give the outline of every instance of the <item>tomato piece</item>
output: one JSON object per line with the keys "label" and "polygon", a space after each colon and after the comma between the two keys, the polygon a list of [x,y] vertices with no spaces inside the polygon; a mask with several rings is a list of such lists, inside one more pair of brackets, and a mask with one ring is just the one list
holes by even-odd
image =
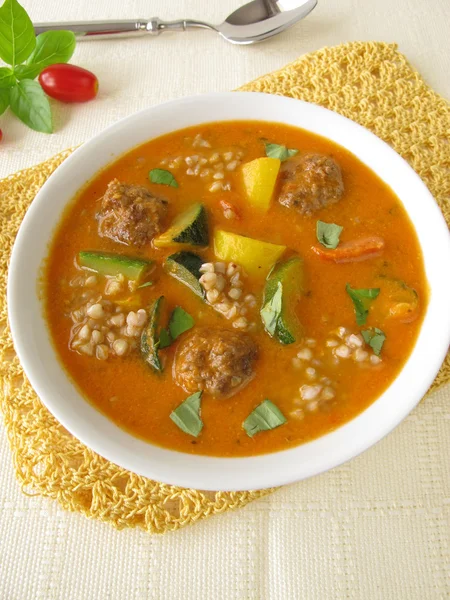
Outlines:
{"label": "tomato piece", "polygon": [[39,81],[45,93],[49,96],[62,102],[69,103],[85,102],[94,99],[97,95],[99,86],[97,77],[89,71],[80,67],[69,64],[53,64],[42,71],[39,77]]}
{"label": "tomato piece", "polygon": [[374,257],[380,255],[384,248],[385,244],[384,240],[380,237],[376,236],[371,236],[340,244],[336,249],[327,249],[316,246],[312,246],[311,250],[322,259],[328,262],[339,263],[347,263],[363,261]]}
{"label": "tomato piece", "polygon": [[3,137],[3,133],[1,129],[0,130],[0,143],[2,141]]}

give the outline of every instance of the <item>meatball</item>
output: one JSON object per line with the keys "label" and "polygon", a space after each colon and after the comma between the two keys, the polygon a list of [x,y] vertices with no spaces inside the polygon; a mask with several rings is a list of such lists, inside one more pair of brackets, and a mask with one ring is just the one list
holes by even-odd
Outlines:
{"label": "meatball", "polygon": [[167,200],[155,196],[147,189],[141,186],[121,183],[116,179],[109,183],[106,191],[101,201],[101,208],[96,217],[98,221],[98,231],[100,236],[109,238],[119,243],[140,247],[149,243],[155,235],[159,233],[167,211]]}
{"label": "meatball", "polygon": [[257,345],[250,336],[244,333],[222,328],[204,328],[195,330],[181,342],[177,350],[173,366],[173,375],[175,382],[190,393],[202,390],[214,396],[223,398],[231,396],[244,387],[254,376],[253,366],[258,353]]}
{"label": "meatball", "polygon": [[342,196],[344,189],[340,167],[332,158],[319,154],[305,154],[288,160],[281,166],[281,187],[278,199],[281,204],[289,208],[293,208],[302,214],[310,214],[331,204],[338,202]]}

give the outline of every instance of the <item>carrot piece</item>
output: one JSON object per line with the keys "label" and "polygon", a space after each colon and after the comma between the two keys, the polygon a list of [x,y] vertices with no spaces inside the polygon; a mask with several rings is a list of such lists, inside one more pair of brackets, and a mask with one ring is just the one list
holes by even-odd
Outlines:
{"label": "carrot piece", "polygon": [[376,236],[372,236],[346,242],[341,244],[336,249],[327,249],[317,246],[312,246],[312,251],[325,261],[337,263],[347,263],[363,261],[374,257],[380,255],[384,248],[385,244],[384,240],[380,237]]}

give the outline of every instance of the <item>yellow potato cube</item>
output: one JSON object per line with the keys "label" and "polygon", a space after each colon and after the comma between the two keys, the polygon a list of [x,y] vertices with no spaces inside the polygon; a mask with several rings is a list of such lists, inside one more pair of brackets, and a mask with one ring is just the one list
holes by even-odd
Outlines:
{"label": "yellow potato cube", "polygon": [[273,265],[284,252],[287,247],[250,238],[218,229],[214,233],[214,248],[216,257],[221,260],[228,262],[235,262],[241,265],[249,275],[265,278]]}
{"label": "yellow potato cube", "polygon": [[264,211],[268,211],[273,194],[281,163],[279,159],[267,157],[262,157],[244,164],[241,169],[242,171],[244,188],[248,201],[254,206]]}

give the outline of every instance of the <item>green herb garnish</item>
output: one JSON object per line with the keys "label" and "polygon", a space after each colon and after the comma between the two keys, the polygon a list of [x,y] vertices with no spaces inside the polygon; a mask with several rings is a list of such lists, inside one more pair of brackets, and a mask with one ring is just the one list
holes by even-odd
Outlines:
{"label": "green herb garnish", "polygon": [[266,330],[272,337],[275,333],[282,309],[282,298],[283,288],[281,282],[278,282],[277,289],[270,301],[265,304],[260,311],[260,315]]}
{"label": "green herb garnish", "polygon": [[137,287],[139,288],[136,289],[140,289],[149,287],[153,286],[153,281],[148,281]]}
{"label": "green herb garnish", "polygon": [[267,143],[266,141],[265,146],[266,157],[277,158],[282,162],[293,156],[294,156],[298,153],[298,149],[288,149],[286,146],[273,143]]}
{"label": "green herb garnish", "polygon": [[243,424],[243,427],[250,438],[259,432],[271,430],[286,423],[287,420],[277,406],[266,398],[260,405],[258,405],[246,419]]}
{"label": "green herb garnish", "polygon": [[200,417],[200,407],[202,392],[200,391],[191,395],[170,414],[171,420],[184,432],[195,437],[198,437],[203,427],[203,423]]}
{"label": "green herb garnish", "polygon": [[364,325],[366,322],[368,314],[368,306],[373,299],[377,298],[380,292],[380,288],[354,289],[347,283],[346,290],[353,302],[356,316],[356,321],[359,326]]}
{"label": "green herb garnish", "polygon": [[36,37],[36,45],[34,50],[27,60],[25,65],[20,65],[15,70],[17,79],[33,79],[39,75],[41,71],[53,64],[66,63],[72,56],[75,50],[76,44],[76,38],[72,32],[63,30],[58,32],[52,31],[45,32]]}
{"label": "green herb garnish", "polygon": [[173,340],[177,339],[181,334],[190,329],[194,326],[195,322],[192,316],[181,308],[182,307],[177,306],[172,313],[169,324],[169,328],[170,334]]}
{"label": "green herb garnish", "polygon": [[168,330],[163,328],[160,332],[159,343],[158,347],[159,349],[163,349],[169,346],[170,346],[173,341],[173,340],[168,331]]}
{"label": "green herb garnish", "polygon": [[10,90],[8,89],[0,89],[0,116],[6,111],[9,106]]}
{"label": "green herb garnish", "polygon": [[52,133],[53,129],[51,111],[50,105],[47,97],[38,82],[28,79],[23,79],[16,84],[10,91],[10,107],[13,113],[24,123],[29,127],[34,130],[45,133]]}
{"label": "green herb garnish", "polygon": [[376,355],[379,356],[381,352],[384,343],[386,339],[385,333],[381,330],[377,328],[372,328],[374,329],[362,330],[361,333],[365,341],[373,350]]}
{"label": "green herb garnish", "polygon": [[48,100],[39,83],[33,81],[44,68],[56,63],[67,63],[73,55],[76,43],[75,35],[68,31],[56,31],[46,32],[36,37],[33,25],[25,9],[15,0],[6,0],[0,8],[0,57],[9,67],[0,67],[0,116],[9,106],[16,116],[30,128],[40,132],[51,133],[53,128],[50,105]]}
{"label": "green herb garnish", "polygon": [[164,169],[160,169],[152,169],[149,173],[149,178],[152,183],[165,185],[173,187],[178,189],[178,184],[175,178],[171,172]]}
{"label": "green herb garnish", "polygon": [[339,242],[340,235],[343,229],[343,227],[333,223],[326,223],[322,221],[318,220],[316,224],[316,235],[319,242],[325,247],[329,249],[334,249],[338,246]]}
{"label": "green herb garnish", "polygon": [[171,345],[180,335],[194,326],[195,322],[192,316],[179,306],[177,306],[173,311],[170,318],[168,329],[162,329],[160,333],[159,344],[159,349],[165,348]]}

